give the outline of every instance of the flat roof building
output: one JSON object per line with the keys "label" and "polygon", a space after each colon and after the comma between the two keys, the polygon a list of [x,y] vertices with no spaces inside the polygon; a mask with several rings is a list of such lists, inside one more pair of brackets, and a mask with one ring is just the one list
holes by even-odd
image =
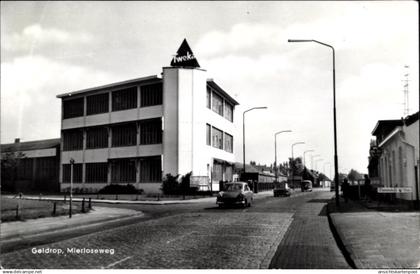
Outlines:
{"label": "flat roof building", "polygon": [[[218,191],[219,180],[232,180],[234,158],[234,114],[237,101],[212,80],[207,78],[207,71],[193,66],[185,66],[181,64],[163,68],[162,77],[150,76],[57,95],[62,101],[60,160],[60,174],[59,178],[61,191],[67,190],[70,185],[70,159],[74,159],[73,174],[74,188],[79,188],[87,192],[94,192],[109,184],[133,184],[136,188],[151,192],[159,192],[163,176],[169,173],[174,175],[192,172],[191,182],[204,190]],[[179,54],[181,47],[178,52],[177,61],[182,60]]]}

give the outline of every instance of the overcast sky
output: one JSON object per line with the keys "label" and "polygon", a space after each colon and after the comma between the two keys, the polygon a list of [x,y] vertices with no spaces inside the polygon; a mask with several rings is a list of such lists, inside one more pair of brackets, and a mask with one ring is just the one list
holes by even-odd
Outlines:
{"label": "overcast sky", "polygon": [[242,161],[242,111],[255,106],[267,106],[268,110],[257,110],[247,113],[246,120],[247,161],[271,164],[274,160],[274,132],[282,130],[294,130],[278,136],[278,152],[279,162],[291,157],[291,143],[301,141],[307,144],[295,146],[295,155],[302,155],[304,150],[314,149],[323,161],[318,162],[318,168],[323,172],[324,163],[333,162],[332,60],[331,49],[314,43],[287,43],[287,39],[314,39],[333,45],[336,50],[336,75],[339,170],[346,172],[353,168],[365,173],[371,133],[378,120],[402,118],[404,111],[403,82],[405,71],[404,66],[409,65],[410,114],[419,110],[418,2],[412,1],[361,2],[98,2],[1,2],[1,143],[11,143],[17,136],[26,141],[60,137],[60,100],[54,96],[66,92],[149,75],[160,75],[163,66],[167,66],[184,38],[188,41],[202,68],[208,71],[209,76],[241,103],[236,110],[235,154],[238,162]]}

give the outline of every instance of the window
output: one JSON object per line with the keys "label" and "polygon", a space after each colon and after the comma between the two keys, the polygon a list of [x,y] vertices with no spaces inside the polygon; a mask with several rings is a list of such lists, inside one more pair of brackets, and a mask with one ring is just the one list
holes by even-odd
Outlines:
{"label": "window", "polygon": [[[82,164],[73,164],[73,183],[81,183],[82,181]],[[71,177],[71,164],[63,164],[63,183],[70,183]]]}
{"label": "window", "polygon": [[211,91],[210,87],[207,87],[207,91],[206,104],[207,108],[209,108],[210,110],[211,106]]}
{"label": "window", "polygon": [[135,108],[137,107],[137,87],[130,87],[132,88],[128,88],[121,90],[112,92],[112,111],[116,111]]}
{"label": "window", "polygon": [[131,124],[127,124],[115,126],[112,127],[112,147],[127,146],[133,146],[137,144],[137,128],[135,123],[129,123]]}
{"label": "window", "polygon": [[140,182],[160,182],[162,181],[161,160],[160,156],[158,157],[148,157],[140,159]]}
{"label": "window", "polygon": [[108,168],[108,164],[106,163],[86,163],[86,183],[106,183],[107,181]]}
{"label": "window", "polygon": [[111,167],[111,174],[112,182],[115,183],[132,183],[136,182],[136,173],[135,160],[131,159],[120,159],[122,160],[113,161]]}
{"label": "window", "polygon": [[230,135],[226,133],[224,135],[224,149],[228,152],[232,153],[233,151],[233,136]]}
{"label": "window", "polygon": [[153,120],[142,121],[140,124],[140,143],[141,145],[154,144],[158,144],[162,143],[162,124],[161,119],[151,119]]}
{"label": "window", "polygon": [[156,83],[158,84],[146,85],[141,87],[141,107],[151,106],[156,105],[161,105],[162,103],[162,83]]}
{"label": "window", "polygon": [[17,171],[17,175],[18,179],[27,180],[28,180],[32,179],[33,173],[33,159],[28,158],[24,158],[19,160],[18,159]]}
{"label": "window", "polygon": [[206,144],[210,146],[211,144],[211,126],[208,124],[206,124]]}
{"label": "window", "polygon": [[223,132],[214,127],[212,129],[212,143],[213,147],[221,149],[223,149]]}
{"label": "window", "polygon": [[231,105],[225,101],[224,110],[224,117],[228,120],[232,122],[233,122],[233,109],[232,105]]}
{"label": "window", "polygon": [[223,115],[223,100],[220,96],[213,92],[212,99],[212,110],[220,115],[224,116]]}
{"label": "window", "polygon": [[78,117],[83,116],[84,114],[84,99],[83,97],[81,98],[69,100],[63,100],[63,119]]}
{"label": "window", "polygon": [[40,158],[36,158],[36,179],[39,180],[55,180],[57,179],[56,158],[54,157],[44,157]]}
{"label": "window", "polygon": [[63,150],[65,151],[78,150],[82,150],[83,148],[83,130],[81,129],[77,129],[73,130],[69,130],[63,131]]}
{"label": "window", "polygon": [[108,129],[104,127],[93,127],[95,128],[90,128],[86,129],[86,148],[88,149],[103,148],[107,148],[108,146]]}
{"label": "window", "polygon": [[99,114],[100,113],[105,113],[109,111],[109,96],[108,92],[103,94],[94,95],[90,96],[87,96],[87,115]]}

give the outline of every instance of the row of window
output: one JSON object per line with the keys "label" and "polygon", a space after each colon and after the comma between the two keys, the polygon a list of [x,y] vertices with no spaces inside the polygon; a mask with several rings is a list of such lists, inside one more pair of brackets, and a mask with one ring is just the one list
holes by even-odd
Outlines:
{"label": "row of window", "polygon": [[[111,183],[136,183],[136,159],[120,159],[122,160],[110,161],[111,177]],[[140,182],[161,182],[162,179],[161,162],[160,156],[156,157],[149,157],[140,159],[140,166],[139,170],[140,174]],[[108,173],[108,163],[85,163],[85,183],[107,183]],[[81,183],[83,179],[83,164],[73,164],[73,183]],[[63,183],[69,183],[71,179],[71,164],[63,164]]]}
{"label": "row of window", "polygon": [[[105,113],[109,112],[109,96],[112,95],[111,107],[112,111],[117,111],[135,108],[137,108],[137,99],[138,95],[137,90],[137,86],[126,88],[120,90],[94,95],[86,96],[86,115]],[[140,87],[140,107],[144,107],[162,104],[163,97],[162,90],[162,83],[157,83]],[[84,116],[84,97],[79,98],[68,100],[63,100],[63,119]]]}
{"label": "row of window", "polygon": [[212,109],[212,110],[225,118],[230,121],[233,122],[233,106],[225,100],[219,95],[215,92],[209,87],[207,87],[207,108]]}
{"label": "row of window", "polygon": [[63,130],[63,151],[79,150],[83,150],[83,136],[85,131],[86,137],[86,149],[108,148],[108,140],[111,135],[111,147],[130,146],[135,146],[137,143],[137,127],[139,127],[140,135],[140,145],[157,144],[162,143],[162,123],[160,118],[157,119],[153,119],[119,125],[105,126],[101,126],[83,129],[79,129]]}
{"label": "row of window", "polygon": [[[21,180],[33,180],[37,181],[50,180],[56,180],[57,172],[56,157],[39,157],[37,158],[23,158],[18,161],[16,167],[15,174],[10,176],[16,176],[16,179]],[[8,170],[2,169],[2,174],[8,173]]]}
{"label": "row of window", "polygon": [[233,136],[214,127],[208,124],[206,124],[206,144],[213,147],[224,150],[228,152],[233,153]]}

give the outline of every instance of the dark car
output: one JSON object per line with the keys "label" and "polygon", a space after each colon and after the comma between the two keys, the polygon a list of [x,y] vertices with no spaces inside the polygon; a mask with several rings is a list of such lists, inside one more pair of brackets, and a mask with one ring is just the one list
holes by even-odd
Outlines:
{"label": "dark car", "polygon": [[301,188],[302,192],[307,191],[311,192],[312,190],[312,182],[309,180],[306,180],[302,181],[302,183]]}
{"label": "dark car", "polygon": [[227,183],[224,190],[218,193],[216,202],[220,207],[224,207],[226,205],[241,205],[244,207],[250,207],[252,203],[253,199],[253,193],[250,189],[247,183],[243,182],[235,182],[233,183]]}
{"label": "dark car", "polygon": [[287,182],[285,181],[281,181],[283,182],[276,182],[274,183],[274,187],[273,191],[274,197],[285,196],[289,196],[291,195],[291,191],[289,187]]}

